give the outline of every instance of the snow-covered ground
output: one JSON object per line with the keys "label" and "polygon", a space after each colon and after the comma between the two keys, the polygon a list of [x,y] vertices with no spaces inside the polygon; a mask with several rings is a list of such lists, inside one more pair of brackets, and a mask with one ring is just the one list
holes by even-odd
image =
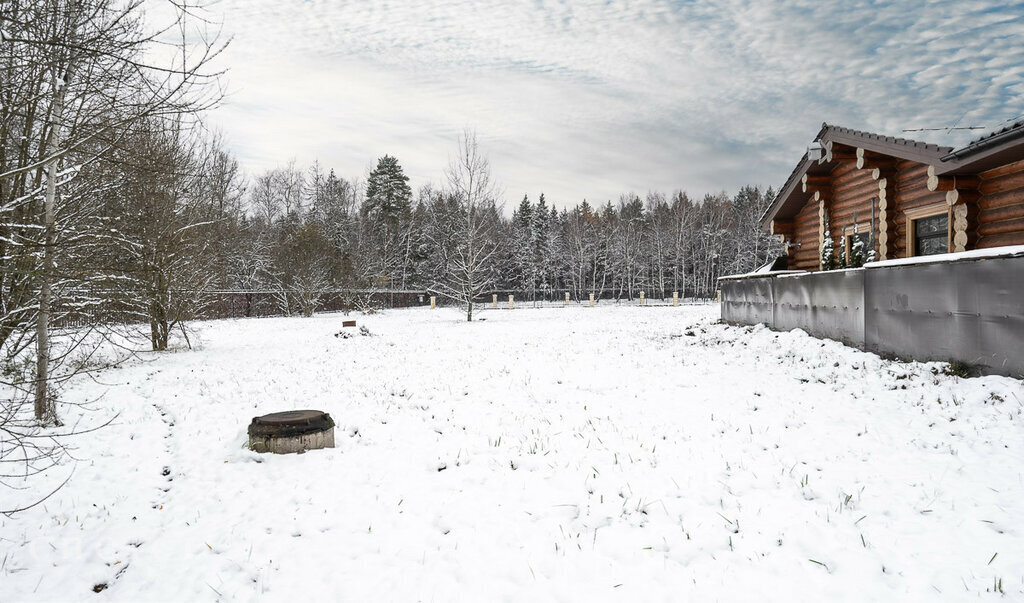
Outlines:
{"label": "snow-covered ground", "polygon": [[[33,499],[75,470],[69,484],[40,506],[0,521],[0,600],[106,600],[530,601],[971,600],[1024,597],[1024,390],[1020,381],[996,377],[965,379],[932,373],[944,365],[896,363],[800,333],[717,325],[718,306],[486,310],[470,325],[453,309],[414,309],[355,317],[371,336],[337,337],[343,316],[222,321],[198,325],[200,349],[152,356],[77,382],[65,394],[69,402],[97,400],[82,426],[119,414],[113,425],[73,440],[75,458],[22,491],[0,490],[0,509]],[[285,456],[259,455],[246,450],[246,427],[254,415],[303,407],[326,410],[337,422],[337,448]]]}

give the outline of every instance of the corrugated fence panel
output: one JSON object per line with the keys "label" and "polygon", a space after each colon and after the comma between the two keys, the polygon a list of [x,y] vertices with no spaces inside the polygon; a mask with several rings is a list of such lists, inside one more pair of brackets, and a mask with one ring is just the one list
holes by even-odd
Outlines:
{"label": "corrugated fence panel", "polygon": [[844,270],[774,278],[774,298],[776,303],[774,328],[781,330],[802,329],[815,336],[832,339],[856,346],[862,346],[864,342],[864,311],[863,306],[864,270]]}
{"label": "corrugated fence panel", "polygon": [[746,324],[755,324],[762,323],[774,329],[772,283],[773,277],[729,280],[722,281],[722,317],[726,322]]}
{"label": "corrugated fence panel", "polygon": [[762,323],[778,330],[802,329],[813,336],[837,340],[869,351],[923,361],[959,361],[977,368],[984,373],[1024,377],[1024,255],[917,264],[872,266],[866,269],[728,279],[722,279],[722,318],[729,323],[752,324]]}
{"label": "corrugated fence panel", "polygon": [[865,350],[921,360],[958,361],[985,368],[985,372],[1012,375],[1024,375],[1024,258],[995,258],[973,261],[902,266],[866,270],[867,329]]}

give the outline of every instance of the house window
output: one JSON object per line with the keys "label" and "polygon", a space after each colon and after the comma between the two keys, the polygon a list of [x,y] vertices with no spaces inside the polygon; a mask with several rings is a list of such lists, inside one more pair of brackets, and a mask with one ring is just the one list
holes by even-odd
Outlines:
{"label": "house window", "polygon": [[854,226],[848,226],[843,229],[843,241],[845,256],[848,260],[852,257],[851,252],[854,247],[854,243],[859,239],[863,244],[862,249],[864,256],[864,261],[868,260],[872,249],[871,244],[870,223],[865,222]]}
{"label": "house window", "polygon": [[919,256],[945,253],[949,252],[948,237],[948,212],[937,215],[918,219],[914,221],[914,255]]}
{"label": "house window", "polygon": [[906,234],[906,243],[907,257],[940,254],[949,252],[951,235],[950,230],[949,207],[944,201],[925,207],[905,211],[907,223]]}

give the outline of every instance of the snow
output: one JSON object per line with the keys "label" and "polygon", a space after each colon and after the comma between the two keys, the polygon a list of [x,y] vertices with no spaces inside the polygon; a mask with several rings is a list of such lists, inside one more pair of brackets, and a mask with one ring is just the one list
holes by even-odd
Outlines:
{"label": "snow", "polygon": [[[1024,597],[1024,388],[1020,381],[999,377],[965,379],[944,375],[942,364],[898,363],[805,334],[717,324],[718,306],[612,307],[608,306],[481,311],[482,321],[467,323],[456,309],[413,309],[356,317],[369,336],[340,337],[342,315],[209,322],[199,325],[199,349],[152,355],[75,382],[64,399],[94,404],[92,412],[63,411],[83,427],[117,416],[112,425],[72,440],[76,459],[20,491],[0,490],[0,507],[7,508],[46,493],[75,469],[69,484],[39,506],[0,521],[0,600],[328,600],[351,601],[607,600],[836,601],[976,599],[996,587],[1012,598]],[[246,427],[254,415],[303,407],[325,410],[337,421],[337,448],[298,455],[259,455],[246,450]]]}
{"label": "snow", "polygon": [[747,273],[724,276],[718,278],[719,281],[726,280],[733,280],[771,276],[798,275],[812,274],[806,271],[800,270],[761,271],[760,268],[758,271]]}
{"label": "snow", "polygon": [[1015,246],[1007,246],[951,253],[895,259],[869,263],[864,266],[868,268],[876,268],[908,265],[930,263],[951,262],[967,260],[976,260],[1001,257],[1011,257],[1024,255],[1024,244]]}

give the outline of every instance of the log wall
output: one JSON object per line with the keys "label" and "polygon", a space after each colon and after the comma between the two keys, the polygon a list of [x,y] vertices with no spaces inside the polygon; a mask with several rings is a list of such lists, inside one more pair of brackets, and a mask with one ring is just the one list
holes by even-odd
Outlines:
{"label": "log wall", "polygon": [[[857,169],[855,163],[851,161],[839,164],[832,172],[832,197],[829,201],[830,232],[837,257],[844,242],[843,236],[845,227],[852,227],[855,223],[862,224],[871,222],[872,212],[871,197],[878,198],[878,184],[871,176],[871,170]],[[876,254],[878,247],[877,231],[874,238]],[[876,210],[876,230],[877,228],[877,208]]]}
{"label": "log wall", "polygon": [[790,269],[814,271],[820,269],[820,260],[818,244],[819,240],[819,227],[818,204],[809,198],[807,202],[794,219],[794,227],[793,240],[800,243],[800,247],[790,247],[788,264]]}
{"label": "log wall", "polygon": [[1024,160],[996,168],[980,174],[978,206],[977,248],[989,248],[1008,245],[1024,245]]}
{"label": "log wall", "polygon": [[906,240],[909,223],[904,211],[911,210],[939,203],[944,204],[946,199],[945,191],[929,191],[927,187],[927,172],[928,166],[915,162],[904,160],[897,163],[896,184],[896,201],[895,236],[891,238],[889,244],[890,250],[889,259],[908,257],[908,251],[906,247]]}
{"label": "log wall", "polygon": [[[949,208],[951,231],[956,229],[957,220],[964,221],[966,233],[960,233],[958,242],[951,241],[950,251],[961,249],[980,249],[1011,245],[1024,245],[1024,160],[998,167],[978,175],[968,190],[928,190],[928,166],[914,161],[899,160],[886,168],[875,171],[871,169],[858,169],[854,161],[839,161],[829,175],[822,177],[820,193],[829,214],[829,232],[838,258],[845,228],[857,222],[862,224],[871,220],[871,197],[880,198],[880,185],[886,185],[888,193],[886,219],[886,259],[904,258],[908,256],[906,237],[910,225],[905,212],[932,205],[942,205]],[[819,204],[810,193],[805,193],[806,204],[794,218],[792,240],[800,243],[800,248],[789,248],[789,268],[799,270],[817,271],[820,265],[819,244]],[[876,203],[874,236],[876,257],[881,259],[880,238],[878,228],[882,218],[880,204]]]}

